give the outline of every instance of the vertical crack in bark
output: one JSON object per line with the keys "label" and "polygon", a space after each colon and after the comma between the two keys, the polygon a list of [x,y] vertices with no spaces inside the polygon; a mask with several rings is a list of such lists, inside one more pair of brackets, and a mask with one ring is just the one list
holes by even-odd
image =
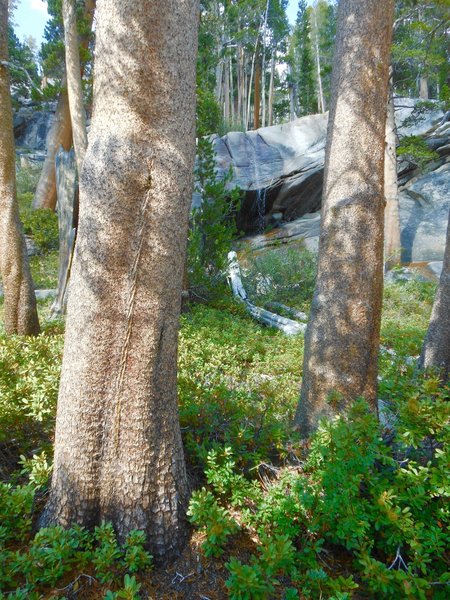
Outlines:
{"label": "vertical crack in bark", "polygon": [[138,275],[138,271],[142,253],[146,222],[146,216],[151,194],[153,160],[151,160],[149,166],[149,174],[147,179],[146,190],[141,203],[139,211],[139,224],[137,237],[138,241],[138,245],[137,249],[130,273],[130,284],[126,318],[126,330],[125,339],[121,350],[119,371],[116,382],[116,389],[114,399],[115,409],[113,429],[114,443],[114,449],[117,454],[119,445],[121,414],[121,396],[129,352],[133,326],[134,312]]}

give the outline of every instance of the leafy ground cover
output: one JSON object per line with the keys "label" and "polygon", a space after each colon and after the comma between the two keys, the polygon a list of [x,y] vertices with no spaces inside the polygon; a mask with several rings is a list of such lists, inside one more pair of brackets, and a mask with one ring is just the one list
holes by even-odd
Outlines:
{"label": "leafy ground cover", "polygon": [[432,373],[417,373],[414,365],[428,322],[434,289],[432,284],[409,282],[386,286],[380,360],[380,396],[385,402],[384,426],[380,426],[361,400],[347,417],[323,426],[307,447],[290,428],[300,385],[303,344],[302,336],[290,338],[252,322],[240,307],[227,298],[214,306],[195,305],[182,318],[179,359],[180,416],[193,492],[188,516],[193,526],[191,540],[180,559],[167,567],[152,566],[142,535],[136,531],[122,548],[107,524],[90,533],[77,527],[67,532],[54,527],[35,533],[35,522],[45,500],[51,465],[51,450],[64,324],[47,320],[49,303],[39,303],[45,331],[35,339],[0,336],[0,563],[0,598],[205,598],[216,599],[315,598],[446,598],[449,590],[449,392]]}

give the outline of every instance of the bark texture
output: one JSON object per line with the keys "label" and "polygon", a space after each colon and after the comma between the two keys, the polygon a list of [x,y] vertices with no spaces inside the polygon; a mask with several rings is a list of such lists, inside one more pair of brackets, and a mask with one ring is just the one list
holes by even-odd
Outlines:
{"label": "bark texture", "polygon": [[434,367],[441,370],[444,381],[448,381],[450,370],[450,216],[447,230],[446,245],[442,271],[434,302],[429,326],[419,361],[420,368],[430,367]]}
{"label": "bark texture", "polygon": [[65,52],[67,87],[73,138],[73,143],[75,151],[78,173],[81,173],[81,169],[83,164],[87,146],[86,118],[83,100],[83,96],[77,27],[75,0],[63,0],[62,7],[64,26]]}
{"label": "bark texture", "polygon": [[178,325],[195,152],[195,73],[197,42],[198,0],[174,0],[150,2],[143,0],[99,0],[97,14],[94,107],[89,144],[80,180],[79,227],[70,287],[64,355],[57,414],[54,469],[50,498],[41,524],[56,523],[66,526],[74,522],[92,525],[103,519],[111,521],[122,540],[132,528],[146,531],[151,552],[158,558],[178,551],[185,538],[185,514],[188,492],[177,405],[176,372]]}
{"label": "bark texture", "polygon": [[16,193],[15,170],[15,150],[13,130],[13,120],[8,70],[2,63],[8,63],[8,0],[0,0],[0,163],[0,272],[2,277],[4,292],[4,320],[6,333],[28,335],[39,333],[39,326],[34,289],[30,272],[25,242],[20,222]]}
{"label": "bark texture", "polygon": [[386,205],[385,212],[385,267],[388,270],[401,263],[401,240],[398,190],[397,167],[396,144],[395,110],[394,105],[392,81],[390,80],[388,95],[388,99],[386,123],[385,160],[384,173],[385,181],[384,185]]}
{"label": "bark texture", "polygon": [[[42,171],[38,183],[33,202],[33,208],[48,208],[55,211],[57,201],[56,186],[55,157],[61,145],[66,152],[70,150],[72,143],[72,127],[66,76],[64,76],[61,85],[62,90],[57,104],[54,121],[47,137],[47,152]],[[95,6],[95,0],[85,0],[85,17],[87,24],[87,28],[89,31],[93,20]],[[89,34],[81,39],[81,46],[86,49],[89,44]]]}
{"label": "bark texture", "polygon": [[306,337],[301,396],[295,420],[304,435],[309,435],[321,417],[332,418],[356,398],[363,395],[376,411],[377,366],[383,278],[384,180],[384,153],[386,105],[389,59],[393,11],[393,0],[372,0],[362,3],[357,0],[342,0],[340,4],[332,79],[331,105],[327,139],[318,270],[317,280]]}

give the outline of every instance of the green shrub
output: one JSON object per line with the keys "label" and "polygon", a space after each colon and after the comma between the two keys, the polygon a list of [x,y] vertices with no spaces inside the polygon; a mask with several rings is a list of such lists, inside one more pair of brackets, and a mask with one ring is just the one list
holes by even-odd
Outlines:
{"label": "green shrub", "polygon": [[231,249],[232,243],[237,233],[234,215],[238,208],[241,194],[237,188],[228,189],[232,176],[231,172],[222,179],[218,179],[212,141],[207,136],[198,140],[197,163],[195,173],[197,182],[196,189],[201,198],[201,205],[191,211],[191,217],[188,244],[188,266],[189,286],[195,298],[208,300],[219,297],[223,294],[226,283],[227,254]]}
{"label": "green shrub", "polygon": [[42,252],[52,250],[57,250],[59,246],[58,218],[56,214],[49,209],[38,209],[34,210],[30,209],[22,212],[21,216],[25,234],[32,236],[33,240],[36,245]]}
{"label": "green shrub", "polygon": [[304,308],[309,306],[314,291],[316,271],[316,256],[301,245],[283,246],[270,249],[246,254],[243,263],[242,273],[244,286],[251,299],[258,304],[263,304],[274,301],[283,303],[296,308]]}

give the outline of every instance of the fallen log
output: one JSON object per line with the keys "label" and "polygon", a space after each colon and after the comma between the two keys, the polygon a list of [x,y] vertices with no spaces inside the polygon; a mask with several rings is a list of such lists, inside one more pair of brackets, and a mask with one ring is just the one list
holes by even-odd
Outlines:
{"label": "fallen log", "polygon": [[236,252],[232,251],[228,253],[228,281],[234,296],[237,300],[243,303],[251,316],[256,320],[266,325],[277,328],[282,331],[287,335],[294,335],[304,332],[306,328],[306,324],[302,323],[286,318],[255,305],[250,301],[243,285],[241,275],[240,268]]}

